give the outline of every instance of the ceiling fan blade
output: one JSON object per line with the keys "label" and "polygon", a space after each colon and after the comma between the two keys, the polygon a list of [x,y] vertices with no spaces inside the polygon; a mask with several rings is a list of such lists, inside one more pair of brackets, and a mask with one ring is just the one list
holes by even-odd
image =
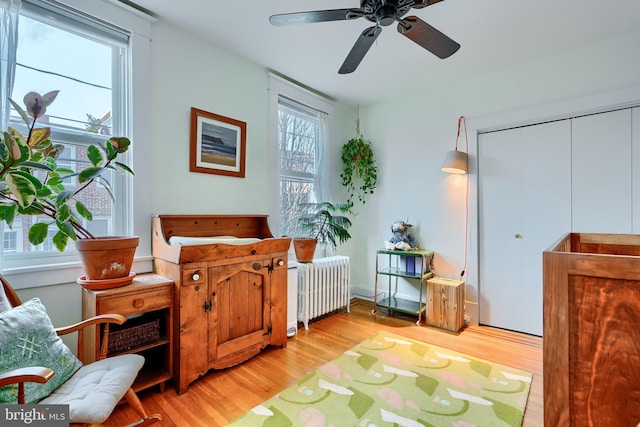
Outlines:
{"label": "ceiling fan blade", "polygon": [[278,14],[270,16],[269,20],[272,25],[279,26],[303,24],[321,22],[335,21],[355,19],[364,16],[364,12],[359,9],[335,9],[333,10],[312,11],[282,14]]}
{"label": "ceiling fan blade", "polygon": [[440,58],[444,59],[454,54],[460,48],[460,44],[451,39],[447,36],[425,22],[416,16],[410,16],[399,21],[397,28],[399,32],[416,43]]}
{"label": "ceiling fan blade", "polygon": [[412,7],[415,9],[420,9],[440,2],[444,0],[416,0],[415,2],[414,0],[414,4]]}
{"label": "ceiling fan blade", "polygon": [[347,74],[353,72],[358,66],[383,29],[378,25],[367,28],[363,31],[355,43],[339,70],[339,74]]}

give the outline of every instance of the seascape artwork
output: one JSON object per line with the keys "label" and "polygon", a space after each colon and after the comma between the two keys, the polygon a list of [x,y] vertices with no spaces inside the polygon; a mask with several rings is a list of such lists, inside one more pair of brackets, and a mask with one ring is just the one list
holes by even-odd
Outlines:
{"label": "seascape artwork", "polygon": [[238,130],[216,125],[202,121],[202,127],[200,152],[201,150],[201,161],[203,162],[232,167],[236,165],[237,153]]}

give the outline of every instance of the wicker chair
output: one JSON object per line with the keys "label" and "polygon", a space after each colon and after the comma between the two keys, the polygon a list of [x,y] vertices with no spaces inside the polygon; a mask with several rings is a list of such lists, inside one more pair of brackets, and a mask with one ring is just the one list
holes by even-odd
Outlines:
{"label": "wicker chair", "polygon": [[[142,419],[130,425],[147,426],[158,422],[161,418],[159,414],[148,415],[131,386],[144,362],[144,358],[136,354],[131,354],[106,358],[109,323],[123,324],[127,318],[118,314],[107,314],[91,318],[67,327],[55,328],[55,332],[60,335],[81,331],[84,327],[104,324],[101,353],[101,360],[82,366],[65,382],[57,388],[48,396],[38,402],[40,404],[69,404],[69,422],[74,426],[101,425],[108,417],[123,397]],[[45,384],[54,376],[54,371],[46,367],[25,367],[0,373],[0,387],[14,384],[18,385],[17,404],[25,404],[25,383],[30,382]],[[22,302],[5,278],[0,274],[0,311],[20,306]],[[82,358],[81,351],[81,332],[78,336],[79,344],[78,357]]]}

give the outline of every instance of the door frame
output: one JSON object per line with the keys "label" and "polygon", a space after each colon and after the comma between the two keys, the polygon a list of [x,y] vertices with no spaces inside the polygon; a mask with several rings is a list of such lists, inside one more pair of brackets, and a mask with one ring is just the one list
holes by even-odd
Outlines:
{"label": "door frame", "polygon": [[507,111],[501,111],[490,115],[475,117],[471,116],[467,117],[467,122],[469,142],[469,216],[468,257],[469,261],[465,275],[466,287],[466,313],[469,318],[471,325],[479,325],[479,308],[478,304],[480,268],[479,239],[479,224],[478,135],[482,133],[570,118],[583,115],[594,114],[625,108],[640,107],[640,86],[601,92],[568,99],[545,101],[535,105]]}

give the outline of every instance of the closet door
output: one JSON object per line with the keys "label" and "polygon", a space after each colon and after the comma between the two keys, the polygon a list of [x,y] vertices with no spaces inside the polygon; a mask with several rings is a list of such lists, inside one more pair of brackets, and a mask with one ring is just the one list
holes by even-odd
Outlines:
{"label": "closet door", "polygon": [[632,109],[626,109],[576,118],[572,120],[572,231],[582,233],[632,233],[632,165],[631,132]]}
{"label": "closet door", "polygon": [[479,254],[480,258],[479,291],[479,320],[481,324],[538,335],[542,335],[542,252],[563,235],[570,231],[571,207],[571,126],[568,120],[495,132],[480,135],[478,145],[479,167]]}

